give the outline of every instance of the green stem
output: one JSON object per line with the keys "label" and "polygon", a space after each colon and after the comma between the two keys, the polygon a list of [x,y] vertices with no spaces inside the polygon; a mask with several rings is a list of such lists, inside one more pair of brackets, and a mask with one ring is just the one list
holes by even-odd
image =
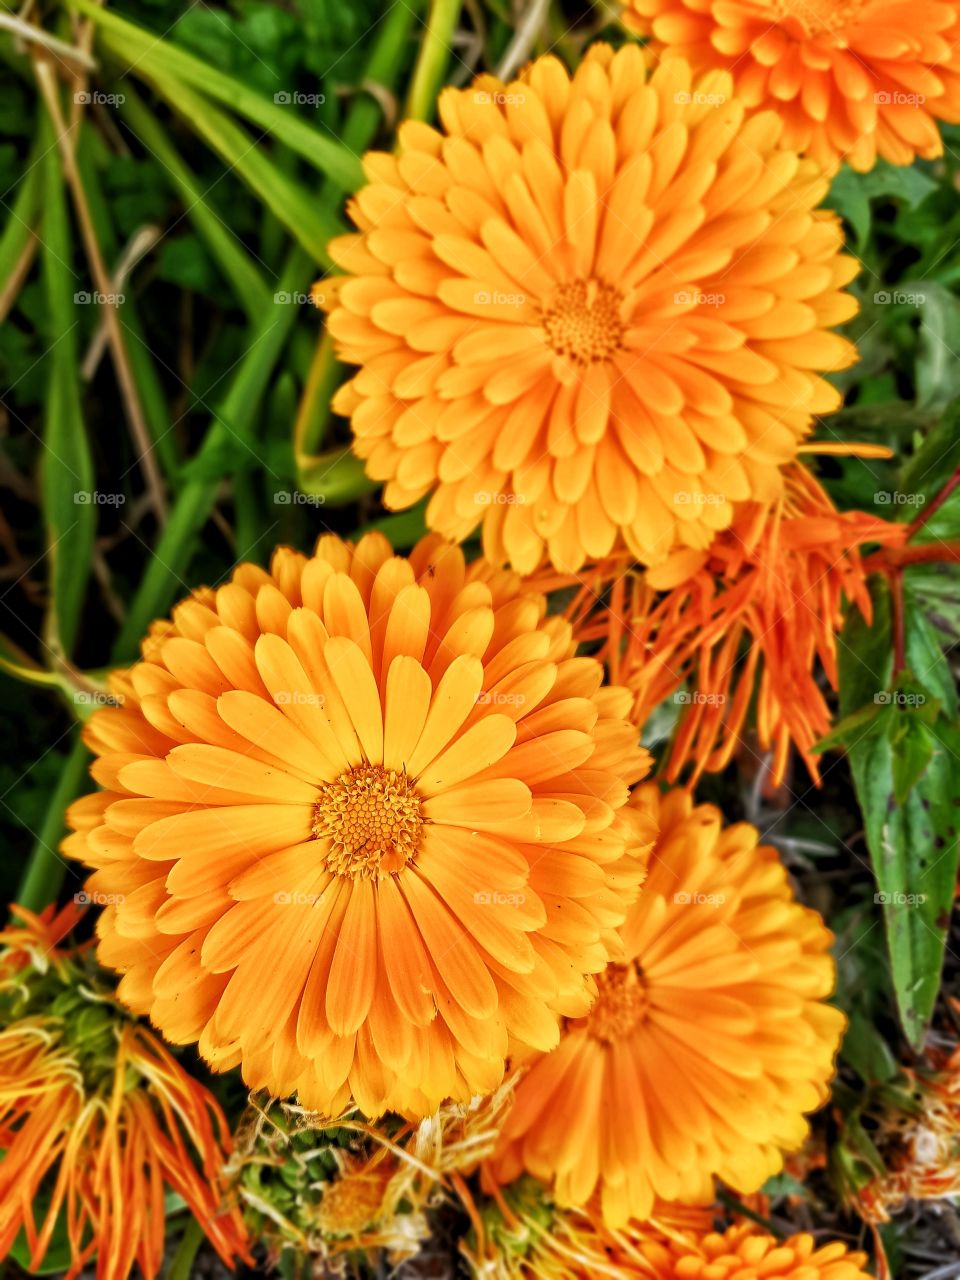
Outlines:
{"label": "green stem", "polygon": [[68,865],[57,850],[65,831],[64,813],[67,807],[78,794],[87,775],[88,751],[78,736],[63,765],[56,788],[50,798],[45,817],[17,892],[15,901],[33,911],[39,911],[57,899]]}
{"label": "green stem", "polygon": [[[178,494],[167,523],[131,605],[115,646],[116,661],[129,661],[151,620],[165,613],[179,590],[188,588],[184,579],[197,539],[216,501],[217,487],[205,478],[189,480]],[[254,422],[266,387],[299,311],[295,306],[282,304],[272,306],[255,330],[245,355],[220,409],[209,426],[197,458],[218,455],[229,441],[238,441],[241,447],[251,448]],[[311,262],[302,248],[292,248],[279,283],[281,293],[292,294],[303,288],[311,270]]]}
{"label": "green stem", "polygon": [[423,38],[408,97],[405,114],[407,118],[422,120],[430,119],[434,114],[437,96],[446,76],[451,51],[451,42],[462,8],[462,0],[432,0],[429,17]]}
{"label": "green stem", "polygon": [[375,492],[379,486],[378,482],[369,480],[366,476],[363,462],[346,447],[339,447],[316,457],[310,466],[300,472],[299,481],[302,492],[318,497],[324,505],[339,507],[345,506],[360,496]]}
{"label": "green stem", "polygon": [[204,1233],[200,1223],[192,1216],[188,1221],[167,1275],[166,1280],[189,1280],[193,1273],[193,1265],[200,1246],[204,1238]]}

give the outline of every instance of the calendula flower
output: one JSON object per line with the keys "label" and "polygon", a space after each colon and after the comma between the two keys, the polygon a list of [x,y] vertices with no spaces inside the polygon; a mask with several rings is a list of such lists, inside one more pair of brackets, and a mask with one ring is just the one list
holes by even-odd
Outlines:
{"label": "calendula flower", "polygon": [[136,1264],[148,1280],[161,1273],[165,1244],[164,1195],[168,1190],[181,1196],[226,1264],[247,1255],[247,1238],[238,1210],[225,1207],[224,1166],[230,1151],[230,1135],[217,1102],[201,1084],[186,1073],[150,1031],[129,1021],[109,1000],[92,989],[75,953],[57,946],[75,911],[39,917],[16,907],[21,922],[0,933],[0,1005],[4,1022],[0,1035],[0,1257],[5,1257],[22,1229],[33,1269],[42,1266],[58,1223],[65,1222],[70,1251],[67,1279],[71,1280],[92,1263],[98,1280],[125,1280]]}
{"label": "calendula flower", "polygon": [[771,1235],[758,1233],[756,1227],[746,1224],[721,1233],[711,1233],[693,1240],[673,1240],[668,1243],[654,1242],[643,1246],[643,1253],[653,1272],[635,1272],[631,1274],[650,1274],[658,1280],[871,1280],[866,1268],[867,1259],[865,1253],[849,1251],[846,1245],[838,1241],[822,1244],[806,1233],[778,1239]]}
{"label": "calendula flower", "polygon": [[583,1205],[599,1192],[604,1220],[614,1228],[650,1217],[655,1200],[711,1203],[715,1176],[741,1192],[753,1192],[782,1167],[783,1153],[799,1147],[808,1131],[806,1116],[825,1101],[844,1022],[843,1014],[823,1003],[833,988],[832,936],[818,915],[795,902],[784,868],[772,848],[759,846],[757,829],[745,823],[724,828],[716,808],[694,805],[685,790],[661,796],[654,784],[637,788],[633,801],[661,830],[645,885],[622,930],[623,958],[597,979],[598,998],[586,1017],[568,1021],[558,1049],[536,1059],[516,1089],[516,1104],[507,1119],[492,1173],[506,1183],[525,1170],[553,1185],[559,1204]]}
{"label": "calendula flower", "polygon": [[[798,464],[786,469],[783,497],[772,506],[745,504],[730,529],[719,534],[706,552],[682,551],[643,575],[622,556],[581,575],[569,611],[581,642],[599,642],[612,679],[631,688],[636,698],[633,716],[641,726],[661,701],[673,696],[679,716],[664,774],[673,782],[692,764],[691,777],[725,768],[742,739],[748,714],[754,715],[759,748],[773,751],[771,770],[775,782],[783,780],[793,743],[814,779],[820,780],[814,746],[830,729],[833,716],[818,677],[837,689],[837,639],[850,604],[871,620],[871,602],[860,548],[867,544],[900,545],[908,528],[862,512],[839,512],[812,473]],[[571,585],[571,577],[542,574],[533,579],[546,590]]]}
{"label": "calendula flower", "polygon": [[774,109],[784,121],[783,145],[811,156],[831,172],[844,160],[860,171],[872,169],[878,157],[900,165],[910,165],[918,155],[928,160],[943,153],[936,121],[960,122],[960,62],[956,56],[960,30],[960,5],[923,0],[911,5],[894,0],[735,0],[627,0],[626,22],[643,34],[650,35],[665,57],[679,56],[699,71],[730,69],[738,96],[749,109]]}
{"label": "calendula flower", "polygon": [[398,155],[367,155],[367,182],[349,206],[359,233],[332,241],[330,254],[346,274],[320,284],[340,356],[361,369],[338,393],[334,406],[352,420],[355,448],[390,507],[403,508],[431,493],[426,522],[443,534],[462,540],[481,522],[487,559],[531,573],[545,556],[565,571],[609,553],[619,539],[644,563],[657,562],[677,545],[705,548],[743,500],[772,498],[814,415],[836,409],[841,398],[820,375],[854,361],[855,347],[829,329],[854,315],[857,303],[841,290],[856,273],[835,214],[816,208],[828,186],[818,166],[781,146],[782,125],[773,111],[748,120],[727,72],[696,78],[678,58],[647,74],[641,49],[594,45],[571,77],[554,57],[539,58],[510,85],[486,74],[466,90],[446,89],[439,100],[442,131],[413,121],[400,127]]}
{"label": "calendula flower", "polygon": [[629,721],[630,693],[601,687],[601,664],[573,656],[572,629],[511,573],[466,566],[462,552],[432,536],[401,558],[379,534],[353,545],[324,536],[312,558],[281,548],[268,571],[242,564],[224,587],[185,600],[145,645],[143,661],[111,682],[119,706],[103,708],[86,725],[95,778],[105,789],[73,805],[67,851],[97,868],[87,888],[108,903],[98,923],[100,960],[125,974],[118,993],[176,1043],[198,1041],[201,1054],[217,1069],[240,1065],[247,1083],[326,1114],[339,1115],[352,1096],[368,1117],[389,1109],[428,1115],[445,1099],[491,1091],[501,1080],[509,1036],[544,1049],[557,1042],[557,1011],[588,1007],[590,973],[602,970],[642,873],[643,823],[626,805],[629,786],[649,765]]}

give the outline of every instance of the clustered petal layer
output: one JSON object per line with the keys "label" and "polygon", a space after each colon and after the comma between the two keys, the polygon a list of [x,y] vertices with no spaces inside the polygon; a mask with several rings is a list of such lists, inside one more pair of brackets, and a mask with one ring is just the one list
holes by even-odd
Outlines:
{"label": "clustered petal layer", "polygon": [[699,72],[723,68],[733,71],[737,95],[749,109],[774,109],[784,121],[783,145],[812,156],[830,172],[845,160],[861,172],[871,170],[879,157],[901,166],[942,154],[942,141],[935,121],[960,122],[960,6],[953,0],[757,0],[628,0],[626,20],[643,34],[651,35],[662,55],[681,57]]}
{"label": "clustered petal layer", "polygon": [[584,1205],[599,1189],[604,1220],[612,1227],[649,1217],[656,1199],[709,1204],[715,1175],[742,1192],[753,1192],[782,1167],[782,1152],[798,1148],[808,1130],[805,1115],[824,1103],[844,1022],[843,1014],[822,1002],[833,990],[834,966],[828,950],[832,937],[817,913],[796,903],[775,849],[759,846],[757,829],[745,823],[723,828],[720,813],[710,806],[694,807],[687,791],[660,796],[655,784],[636,789],[633,803],[661,829],[644,887],[622,930],[624,956],[598,978],[599,997],[587,1017],[568,1022],[558,1050],[537,1059],[518,1085],[515,1106],[506,1121],[493,1172],[510,1182],[524,1169],[555,1186],[561,1204]]}
{"label": "clustered petal layer", "polygon": [[558,1041],[557,1014],[586,1010],[592,989],[585,975],[602,970],[642,874],[644,820],[626,807],[629,785],[647,770],[625,691],[601,687],[601,664],[572,656],[571,628],[512,574],[464,564],[463,552],[431,536],[406,558],[394,556],[385,538],[369,534],[355,546],[324,536],[312,558],[281,548],[268,571],[242,564],[227,585],[193,595],[147,638],[141,663],[112,680],[119,706],[97,712],[86,728],[102,790],[73,806],[67,851],[96,868],[86,887],[95,901],[108,903],[99,920],[99,959],[125,974],[118,994],[178,1044],[197,1040],[204,1058],[219,1069],[240,1065],[247,1084],[331,1114],[353,1100],[371,1117],[387,1109],[428,1114],[444,1100],[490,1091],[501,1078],[509,1037],[545,1050]]}
{"label": "clustered petal layer", "polygon": [[321,284],[339,354],[361,369],[340,391],[334,405],[351,419],[356,449],[392,507],[405,507],[429,493],[428,524],[459,540],[481,523],[487,559],[530,573],[546,554],[559,569],[574,570],[623,541],[643,563],[657,562],[678,545],[705,548],[741,501],[770,501],[815,415],[838,408],[839,394],[819,374],[852,364],[855,348],[830,330],[856,312],[856,302],[842,290],[856,273],[835,214],[816,208],[828,186],[817,164],[781,147],[782,125],[772,111],[747,119],[726,72],[697,78],[676,58],[647,75],[641,49],[594,45],[571,77],[554,57],[541,58],[510,85],[483,75],[467,90],[446,89],[439,102],[443,131],[410,121],[400,128],[398,155],[370,154],[364,162],[368,180],[350,206],[359,233],[333,241],[330,254],[346,274]]}

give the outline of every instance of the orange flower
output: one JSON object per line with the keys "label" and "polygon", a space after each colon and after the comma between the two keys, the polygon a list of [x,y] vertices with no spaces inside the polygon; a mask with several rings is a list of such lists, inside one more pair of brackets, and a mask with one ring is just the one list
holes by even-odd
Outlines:
{"label": "orange flower", "polygon": [[559,1037],[555,1014],[588,1007],[590,973],[602,970],[642,873],[642,822],[624,809],[630,784],[647,769],[624,690],[601,689],[601,664],[572,656],[571,628],[512,574],[465,566],[462,551],[429,537],[402,559],[379,534],[353,545],[322,537],[312,558],[281,548],[269,572],[242,564],[225,587],[189,598],[146,643],[142,662],[112,682],[122,706],[105,708],[88,721],[86,740],[98,757],[91,772],[106,790],[74,804],[66,850],[97,868],[87,889],[110,900],[99,921],[100,960],[125,974],[118,993],[176,1043],[198,1040],[203,1057],[220,1070],[240,1064],[247,1084],[337,1115],[352,1096],[370,1117],[388,1109],[429,1114],[448,1096],[464,1099],[495,1088],[502,1075],[508,1035],[543,1049]]}
{"label": "orange flower", "polygon": [[612,963],[598,980],[599,997],[586,1017],[568,1022],[558,1050],[538,1058],[519,1084],[492,1169],[501,1182],[511,1182],[523,1169],[554,1185],[559,1204],[586,1204],[599,1189],[604,1220],[614,1228],[649,1217],[656,1198],[702,1204],[712,1202],[714,1175],[742,1192],[753,1192],[782,1167],[783,1152],[798,1148],[808,1131],[805,1116],[824,1102],[845,1018],[823,1002],[833,988],[834,965],[827,951],[833,938],[817,914],[795,903],[785,871],[772,847],[757,847],[758,831],[745,823],[722,829],[720,812],[709,806],[694,807],[686,791],[661,796],[653,783],[636,789],[633,803],[659,826],[660,834],[643,890],[623,929],[624,963]]}
{"label": "orange flower", "polygon": [[[125,1280],[136,1263],[148,1280],[161,1272],[165,1239],[164,1193],[168,1189],[182,1197],[225,1262],[232,1267],[234,1256],[246,1257],[246,1234],[238,1211],[223,1208],[223,1168],[230,1150],[229,1132],[216,1100],[181,1068],[149,1030],[118,1019],[108,1003],[92,997],[63,958],[55,981],[38,988],[59,998],[45,1013],[9,1018],[10,1009],[24,1000],[26,968],[17,962],[14,980],[4,963],[0,995],[7,1024],[0,1031],[0,1256],[5,1258],[22,1228],[34,1270],[43,1263],[57,1222],[64,1220],[71,1252],[67,1280],[79,1275],[95,1253],[97,1280]],[[39,919],[16,907],[26,925],[0,933],[0,941],[15,949],[25,942],[40,955],[49,939],[50,913]]]}
{"label": "orange flower", "polygon": [[828,189],[818,166],[780,147],[781,124],[772,112],[746,122],[726,72],[696,80],[676,58],[647,78],[641,49],[595,45],[571,78],[554,57],[542,57],[509,86],[483,75],[467,90],[445,89],[439,104],[443,133],[416,122],[401,126],[399,155],[371,154],[364,161],[369,182],[350,205],[359,233],[333,241],[330,254],[347,275],[320,284],[341,358],[362,367],[334,402],[352,421],[355,449],[391,507],[403,508],[431,492],[427,524],[459,540],[481,523],[487,559],[531,573],[545,556],[565,571],[608,554],[619,539],[644,563],[660,561],[676,545],[703,547],[732,520],[733,503],[777,496],[780,476],[817,414],[837,408],[839,393],[818,375],[853,363],[855,347],[828,330],[856,313],[856,301],[841,291],[858,266],[842,253],[838,218],[815,207]]}
{"label": "orange flower", "polygon": [[844,160],[862,172],[873,168],[878,156],[898,165],[910,165],[917,156],[930,159],[943,153],[936,121],[960,122],[960,65],[956,53],[960,34],[960,7],[956,2],[887,0],[662,0],[628,0],[627,22],[641,33],[651,35],[665,57],[680,56],[699,72],[723,68],[733,72],[737,95],[749,109],[774,109],[784,121],[783,146],[807,154],[831,172]]}
{"label": "orange flower", "polygon": [[778,1240],[746,1223],[716,1234],[708,1223],[697,1223],[691,1211],[664,1205],[657,1221],[612,1232],[594,1219],[568,1215],[560,1220],[557,1231],[535,1233],[533,1250],[494,1273],[506,1280],[654,1280],[872,1280],[864,1270],[866,1255],[849,1252],[840,1241],[818,1246],[811,1235],[799,1234]]}
{"label": "orange flower", "polygon": [[[674,694],[680,715],[665,773],[671,782],[692,762],[692,778],[725,768],[738,746],[749,710],[755,708],[757,736],[761,750],[773,749],[772,777],[779,783],[785,774],[791,742],[798,748],[814,780],[820,780],[814,744],[831,729],[831,712],[817,679],[822,669],[832,689],[837,687],[837,638],[844,621],[844,603],[855,604],[869,621],[871,603],[859,548],[868,543],[899,545],[908,528],[861,512],[839,513],[817,480],[799,464],[786,470],[784,495],[772,510],[757,504],[744,505],[731,529],[719,535],[707,552],[681,552],[643,577],[631,571],[625,558],[613,559],[580,578],[581,588],[568,609],[581,642],[601,640],[611,679],[632,688],[636,696],[634,717],[640,725],[664,699]],[[532,581],[546,590],[568,585],[571,579],[539,574]],[[598,594],[610,584],[609,604],[594,610]]]}
{"label": "orange flower", "polygon": [[849,1252],[846,1245],[837,1241],[821,1245],[810,1234],[799,1234],[780,1239],[759,1232],[749,1224],[732,1228],[722,1234],[710,1233],[696,1240],[655,1243],[644,1246],[643,1252],[657,1280],[872,1280],[866,1270],[866,1254],[859,1252]]}

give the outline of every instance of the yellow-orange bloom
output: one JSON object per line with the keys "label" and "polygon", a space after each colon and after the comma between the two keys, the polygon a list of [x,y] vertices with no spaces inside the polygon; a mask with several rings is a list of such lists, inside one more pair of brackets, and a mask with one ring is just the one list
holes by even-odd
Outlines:
{"label": "yellow-orange bloom", "polygon": [[812,156],[827,170],[835,170],[844,159],[861,172],[872,168],[878,157],[906,166],[918,156],[929,159],[943,153],[936,121],[960,122],[960,6],[953,0],[785,0],[627,0],[626,21],[637,30],[652,37],[664,56],[680,56],[700,72],[725,67],[733,72],[737,94],[749,109],[774,109],[784,121],[783,145]]}
{"label": "yellow-orange bloom", "polygon": [[753,1192],[782,1167],[784,1152],[800,1146],[808,1130],[805,1115],[824,1103],[844,1022],[843,1014],[823,1002],[833,989],[834,965],[828,951],[832,936],[816,913],[796,903],[775,850],[757,845],[758,832],[746,823],[722,829],[720,812],[709,806],[694,807],[685,790],[661,796],[653,783],[634,791],[634,803],[661,830],[645,885],[622,930],[625,962],[611,964],[598,979],[599,997],[586,1017],[568,1022],[558,1050],[538,1058],[520,1082],[492,1169],[501,1182],[512,1181],[524,1169],[554,1186],[560,1204],[586,1204],[599,1189],[604,1220],[612,1227],[649,1217],[656,1199],[709,1204],[715,1175],[742,1192]]}
{"label": "yellow-orange bloom", "polygon": [[[70,1250],[67,1280],[74,1280],[96,1254],[96,1280],[125,1280],[136,1264],[147,1280],[159,1275],[164,1258],[165,1232],[164,1194],[169,1190],[182,1197],[225,1262],[232,1267],[235,1256],[247,1257],[246,1233],[238,1209],[225,1207],[224,1166],[230,1151],[230,1137],[222,1112],[211,1094],[179,1066],[150,1030],[131,1023],[74,983],[68,991],[62,953],[56,953],[59,998],[46,1013],[13,1018],[0,1031],[0,1258],[5,1257],[22,1229],[33,1269],[42,1265],[59,1219],[65,1221]],[[62,917],[37,917],[16,908],[25,924],[0,933],[0,942],[49,960]],[[10,982],[6,963],[1,993],[5,1014],[23,998],[26,978],[22,951],[13,961],[18,976]]]}
{"label": "yellow-orange bloom", "polygon": [[856,273],[835,215],[816,208],[828,185],[816,164],[780,147],[781,124],[773,111],[746,121],[727,72],[696,80],[678,58],[647,75],[640,48],[595,45],[571,78],[554,57],[542,57],[510,85],[483,75],[467,90],[446,89],[439,100],[442,132],[414,122],[400,127],[398,155],[367,155],[367,184],[350,205],[359,233],[334,240],[330,254],[347,275],[320,283],[339,354],[361,368],[334,401],[353,423],[354,447],[392,508],[406,507],[428,493],[427,523],[443,534],[461,540],[482,521],[485,555],[531,573],[545,556],[571,571],[624,541],[639,561],[657,562],[678,544],[702,548],[731,521],[734,503],[777,496],[781,467],[792,459],[814,416],[837,408],[840,396],[819,374],[852,364],[856,349],[829,329],[854,315],[857,303],[842,290]]}
{"label": "yellow-orange bloom", "polygon": [[758,1232],[754,1226],[744,1225],[732,1228],[724,1233],[711,1233],[698,1239],[645,1245],[643,1252],[657,1280],[871,1280],[866,1268],[867,1258],[863,1252],[849,1252],[847,1246],[838,1241],[822,1244],[806,1233],[780,1239]]}
{"label": "yellow-orange bloom", "polygon": [[111,682],[120,706],[104,708],[89,720],[85,738],[98,757],[91,772],[105,790],[73,805],[67,851],[96,868],[87,888],[110,901],[98,922],[100,960],[125,973],[118,994],[176,1043],[198,1040],[201,1054],[218,1069],[240,1064],[247,1084],[337,1115],[352,1097],[368,1116],[390,1109],[427,1115],[444,1100],[493,1090],[501,1079],[509,1036],[544,1049],[556,1044],[558,1012],[587,1008],[590,973],[602,970],[642,873],[643,822],[625,808],[629,785],[647,770],[624,690],[601,688],[602,666],[574,656],[571,629],[513,574],[465,564],[461,550],[431,536],[401,558],[379,534],[353,545],[323,536],[312,558],[280,548],[269,571],[242,564],[228,584],[185,600],[145,644],[143,661]]}
{"label": "yellow-orange bloom", "polygon": [[[642,576],[622,556],[583,575],[569,611],[581,642],[600,641],[611,679],[635,692],[634,718],[640,726],[664,699],[674,695],[680,713],[664,775],[672,782],[691,764],[693,782],[705,771],[722,771],[741,742],[749,712],[755,716],[757,742],[762,751],[773,750],[772,775],[778,783],[785,775],[791,743],[798,749],[815,781],[820,777],[814,746],[831,728],[831,711],[817,677],[822,671],[833,690],[837,687],[837,644],[847,605],[855,605],[869,621],[872,606],[860,549],[864,544],[900,545],[908,528],[862,512],[838,512],[820,484],[803,466],[787,468],[783,498],[772,508],[746,503],[730,530],[719,534],[707,552],[681,552]],[[570,580],[539,574],[534,580],[547,589],[568,585]],[[597,593],[609,587],[609,597],[596,609]]]}
{"label": "yellow-orange bloom", "polygon": [[590,1216],[564,1214],[547,1232],[530,1223],[534,1238],[533,1248],[512,1262],[507,1256],[499,1269],[494,1263],[490,1273],[500,1280],[651,1280],[869,1280],[864,1253],[850,1252],[840,1241],[819,1245],[810,1234],[797,1234],[778,1240],[746,1223],[718,1234],[709,1224],[697,1223],[693,1211],[669,1205],[661,1207],[657,1221],[631,1226],[623,1231],[612,1231]]}

